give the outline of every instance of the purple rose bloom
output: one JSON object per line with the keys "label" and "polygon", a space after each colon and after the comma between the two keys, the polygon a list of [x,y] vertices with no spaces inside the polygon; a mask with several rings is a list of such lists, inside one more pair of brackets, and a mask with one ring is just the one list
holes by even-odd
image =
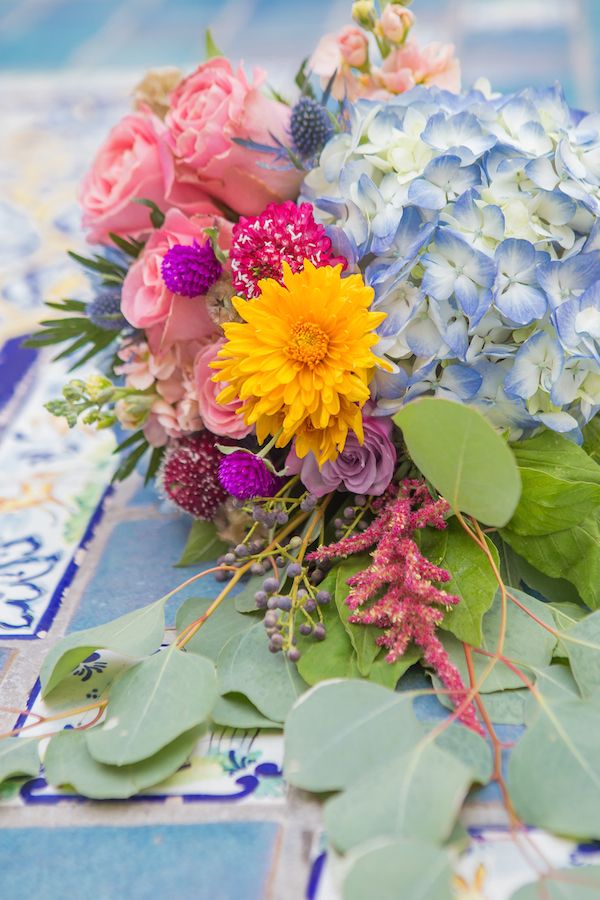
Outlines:
{"label": "purple rose bloom", "polygon": [[349,432],[344,449],[335,461],[326,462],[319,470],[317,460],[311,452],[301,460],[292,448],[286,462],[286,470],[288,474],[299,474],[303,484],[314,495],[320,497],[342,487],[350,493],[366,495],[382,495],[393,477],[397,457],[396,450],[390,439],[392,424],[391,419],[365,417],[363,421],[364,433],[364,442],[361,446],[355,433]]}

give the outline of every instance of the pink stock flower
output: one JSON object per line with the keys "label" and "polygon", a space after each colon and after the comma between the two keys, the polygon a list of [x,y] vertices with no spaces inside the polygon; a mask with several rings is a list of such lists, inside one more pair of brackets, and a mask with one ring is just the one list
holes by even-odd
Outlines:
{"label": "pink stock flower", "polygon": [[408,9],[396,3],[390,3],[385,8],[379,21],[379,27],[384,38],[393,43],[400,43],[404,41],[415,20],[414,14]]}
{"label": "pink stock flower", "polygon": [[323,35],[309,61],[309,69],[321,78],[321,86],[325,87],[332,77],[336,73],[332,88],[332,94],[335,99],[342,100],[346,98],[354,100],[363,95],[361,80],[352,71],[352,67],[362,68],[368,62],[368,42],[364,33],[354,25],[345,26],[338,34]]}
{"label": "pink stock flower", "polygon": [[252,427],[246,426],[242,416],[236,414],[242,404],[238,401],[227,404],[219,404],[216,398],[223,388],[222,383],[215,383],[212,379],[214,372],[210,367],[210,363],[214,361],[218,352],[225,344],[224,338],[207,346],[197,355],[194,366],[194,372],[195,390],[200,414],[206,428],[216,435],[239,439],[246,437],[252,431]]}
{"label": "pink stock flower", "polygon": [[300,474],[301,481],[308,490],[317,497],[321,497],[342,487],[352,493],[362,495],[382,495],[393,477],[396,460],[396,450],[390,439],[391,420],[366,417],[363,419],[364,441],[362,445],[353,431],[349,433],[344,449],[334,461],[325,463],[320,469],[316,459],[311,452],[301,460],[296,454],[294,448],[290,451],[286,463],[286,471],[290,474]]}
{"label": "pink stock flower", "polygon": [[[414,538],[414,532],[427,526],[442,529],[446,527],[444,516],[450,508],[444,499],[432,500],[425,482],[405,480],[397,491],[390,489],[386,498],[379,501],[379,513],[366,530],[313,552],[306,558],[320,563],[362,552],[371,551],[372,563],[347,580],[350,590],[345,603],[353,612],[348,621],[356,624],[371,625],[383,630],[376,643],[389,649],[385,660],[392,663],[402,656],[411,642],[422,650],[424,662],[435,671],[457,707],[463,706],[467,691],[459,672],[452,663],[436,632],[447,611],[460,602],[459,597],[448,594],[434,585],[446,583],[451,579],[448,572],[433,564],[422,555]],[[466,726],[479,733],[484,734],[471,703],[463,709],[458,717]]]}
{"label": "pink stock flower", "polygon": [[208,314],[205,301],[202,297],[189,298],[176,295],[166,287],[161,270],[163,257],[176,244],[192,245],[194,240],[204,243],[206,239],[205,228],[218,227],[221,247],[228,247],[232,226],[217,216],[188,218],[178,210],[170,210],[162,227],[153,232],[140,256],[131,266],[123,283],[122,296],[122,312],[126,319],[137,328],[149,329],[149,341],[154,352],[158,353],[180,340],[199,340],[205,342],[215,333],[215,326]]}
{"label": "pink stock flower", "polygon": [[437,43],[432,43],[422,48],[412,41],[392,51],[384,61],[382,66],[373,72],[375,83],[390,93],[401,93],[416,85],[435,86],[458,93],[461,85],[460,65],[454,54],[454,46]]}
{"label": "pink stock flower", "polygon": [[254,84],[249,84],[241,66],[235,73],[229,61],[216,57],[204,63],[178,86],[171,96],[171,107],[166,118],[170,144],[178,161],[181,180],[197,185],[218,200],[245,215],[257,214],[270,202],[291,198],[296,195],[301,177],[295,169],[275,166],[268,157],[234,142],[234,138],[272,145],[274,136],[285,142],[291,112],[287,106],[262,94],[260,89],[266,78],[266,73],[257,69],[254,74]]}
{"label": "pink stock flower", "polygon": [[191,212],[218,213],[213,203],[202,190],[179,183],[171,152],[166,141],[167,132],[162,122],[147,110],[125,116],[110,132],[97,154],[80,187],[79,200],[83,209],[83,225],[88,231],[88,242],[110,244],[109,232],[126,237],[141,237],[152,230],[148,208],[134,201],[138,199],[150,199],[162,209],[170,205],[181,205]]}

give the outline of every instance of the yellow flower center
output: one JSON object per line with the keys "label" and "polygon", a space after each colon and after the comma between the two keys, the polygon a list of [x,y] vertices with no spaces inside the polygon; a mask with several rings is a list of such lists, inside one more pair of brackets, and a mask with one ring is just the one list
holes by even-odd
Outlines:
{"label": "yellow flower center", "polygon": [[312,368],[324,359],[328,350],[329,339],[319,326],[301,319],[293,326],[289,343],[286,349],[288,354],[291,358],[307,365]]}

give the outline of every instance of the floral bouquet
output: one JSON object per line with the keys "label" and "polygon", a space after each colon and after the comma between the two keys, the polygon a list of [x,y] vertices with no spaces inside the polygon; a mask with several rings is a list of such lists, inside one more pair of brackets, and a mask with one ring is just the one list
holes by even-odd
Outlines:
{"label": "floral bouquet", "polygon": [[[497,783],[510,829],[532,854],[527,825],[575,838],[600,839],[600,548],[600,181],[600,118],[570,108],[559,87],[499,96],[484,82],[461,94],[459,66],[450,46],[415,44],[408,4],[356,0],[352,25],[324,38],[297,74],[297,95],[289,101],[267,86],[266,73],[234,69],[207,36],[207,60],[186,77],[174,70],[150,73],[135,91],[135,109],[113,128],[81,186],[82,219],[97,253],[76,259],[94,275],[92,302],[66,299],[32,342],[39,346],[64,342],[75,367],[97,355],[105,373],[70,381],[48,409],[69,421],[127,430],[116,478],[123,479],[141,463],[164,497],[194,518],[181,564],[197,568],[180,588],[212,574],[213,596],[187,600],[177,613],[177,637],[163,646],[165,597],[112,623],[60,640],[45,659],[41,687],[47,696],[93,650],[113,651],[129,660],[97,705],[98,725],[55,735],[45,754],[45,778],[93,797],[126,797],[170,776],[187,758],[208,722],[239,728],[284,728],[288,784],[323,795],[329,845],[339,858],[344,897],[367,897],[369,879],[376,876],[379,895],[451,896],[451,865],[464,843],[456,821],[473,785]],[[544,896],[582,896],[599,875],[556,871],[538,859]],[[521,726],[506,768],[499,726]],[[27,742],[11,741],[9,775],[22,771]]]}

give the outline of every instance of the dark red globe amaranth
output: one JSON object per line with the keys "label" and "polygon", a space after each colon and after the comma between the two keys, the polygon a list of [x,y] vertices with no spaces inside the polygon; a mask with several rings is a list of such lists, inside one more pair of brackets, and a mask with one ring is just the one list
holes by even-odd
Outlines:
{"label": "dark red globe amaranth", "polygon": [[176,505],[196,518],[207,520],[212,520],[221,504],[227,499],[228,494],[219,481],[219,467],[222,457],[216,446],[217,438],[207,431],[183,438],[172,443],[167,450],[161,468],[160,483],[164,492]]}

